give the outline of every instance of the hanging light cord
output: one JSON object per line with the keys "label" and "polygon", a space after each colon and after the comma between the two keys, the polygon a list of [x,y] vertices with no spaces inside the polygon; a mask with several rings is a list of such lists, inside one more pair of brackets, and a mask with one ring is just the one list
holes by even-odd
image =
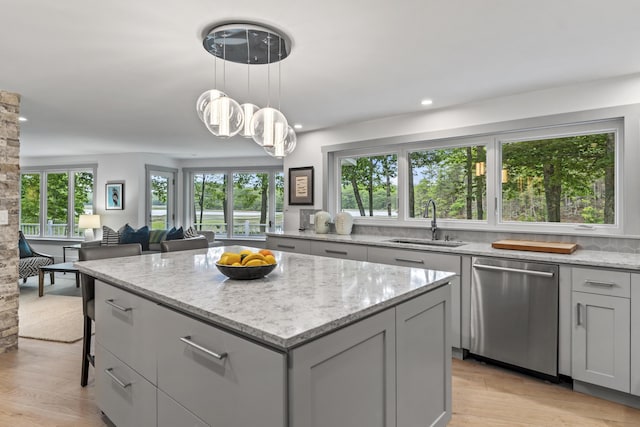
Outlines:
{"label": "hanging light cord", "polygon": [[281,111],[281,73],[282,51],[282,43],[280,37],[278,37],[279,52],[278,57],[279,55],[278,62],[278,110]]}
{"label": "hanging light cord", "polygon": [[268,91],[267,106],[269,107],[271,106],[270,101],[270,66],[271,60],[270,62],[271,52],[270,46],[271,42],[271,36],[267,34],[267,40],[268,50],[267,54],[268,66],[267,71],[268,69]]}
{"label": "hanging light cord", "polygon": [[249,101],[251,99],[250,94],[250,65],[251,61],[250,56],[249,32],[249,31],[247,28],[246,32],[247,50],[247,97]]}

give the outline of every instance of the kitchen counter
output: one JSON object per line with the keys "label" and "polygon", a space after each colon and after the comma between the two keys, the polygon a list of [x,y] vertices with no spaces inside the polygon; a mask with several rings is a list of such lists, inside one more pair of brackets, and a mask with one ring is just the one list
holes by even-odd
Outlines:
{"label": "kitchen counter", "polygon": [[433,246],[405,243],[389,242],[395,237],[389,236],[352,234],[348,235],[326,234],[318,234],[306,232],[265,233],[269,236],[342,243],[346,243],[393,248],[398,248],[456,254],[460,255],[487,256],[532,261],[548,262],[571,265],[622,269],[640,271],[640,254],[615,252],[595,251],[578,249],[571,254],[546,253],[527,251],[496,249],[492,248],[490,243],[466,243],[458,247]]}
{"label": "kitchen counter", "polygon": [[240,251],[239,247],[219,247],[206,250],[154,254],[132,257],[79,262],[75,264],[81,272],[192,316],[209,322],[281,350],[288,350],[323,335],[446,284],[454,274],[440,271],[408,268],[306,255],[276,252],[277,268],[265,278],[246,281],[229,280],[217,270],[215,263],[223,251]]}

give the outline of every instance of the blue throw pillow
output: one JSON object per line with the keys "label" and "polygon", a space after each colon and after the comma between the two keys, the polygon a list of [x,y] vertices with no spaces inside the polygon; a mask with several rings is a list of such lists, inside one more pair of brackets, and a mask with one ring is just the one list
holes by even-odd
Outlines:
{"label": "blue throw pillow", "polygon": [[174,227],[172,227],[172,229],[168,231],[167,235],[165,240],[173,240],[184,239],[184,232],[182,227],[181,226],[178,230]]}
{"label": "blue throw pillow", "polygon": [[21,235],[19,239],[19,246],[20,258],[30,257],[34,256],[29,246],[23,236]]}
{"label": "blue throw pillow", "polygon": [[149,230],[148,226],[144,226],[135,231],[132,227],[127,225],[121,233],[120,236],[120,244],[135,243],[140,243],[143,251],[149,250]]}

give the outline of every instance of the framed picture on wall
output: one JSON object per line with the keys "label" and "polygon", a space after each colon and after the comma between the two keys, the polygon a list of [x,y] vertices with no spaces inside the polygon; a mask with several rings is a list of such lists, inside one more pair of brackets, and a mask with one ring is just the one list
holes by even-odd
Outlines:
{"label": "framed picture on wall", "polygon": [[289,187],[289,205],[314,205],[313,196],[314,191],[313,184],[313,174],[314,172],[313,167],[302,167],[298,168],[289,168],[289,181],[288,179]]}
{"label": "framed picture on wall", "polygon": [[110,182],[106,183],[105,194],[105,210],[124,210],[124,182]]}

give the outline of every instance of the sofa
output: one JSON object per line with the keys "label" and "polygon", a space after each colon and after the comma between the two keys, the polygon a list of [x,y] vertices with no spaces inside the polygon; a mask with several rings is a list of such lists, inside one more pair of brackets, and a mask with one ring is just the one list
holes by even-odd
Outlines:
{"label": "sofa", "polygon": [[161,252],[161,242],[168,240],[174,240],[194,238],[206,238],[210,246],[215,246],[215,232],[207,230],[195,230],[192,226],[185,230],[181,227],[162,230],[149,230],[148,226],[141,227],[137,229],[133,228],[128,223],[117,230],[114,230],[109,227],[103,226],[102,240],[98,240],[81,243],[81,247],[104,246],[115,246],[120,244],[137,243],[141,244],[143,253],[156,253]]}

